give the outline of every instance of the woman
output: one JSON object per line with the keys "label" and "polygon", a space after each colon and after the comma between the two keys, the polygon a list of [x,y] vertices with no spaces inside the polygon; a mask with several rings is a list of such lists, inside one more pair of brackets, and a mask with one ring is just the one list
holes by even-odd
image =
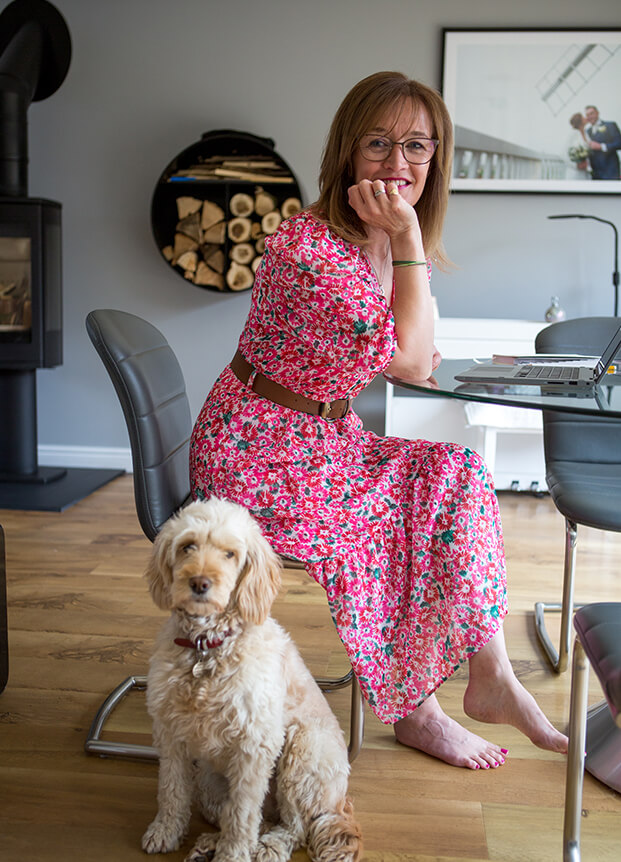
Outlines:
{"label": "woman", "polygon": [[571,116],[569,122],[573,130],[567,144],[567,154],[572,167],[568,172],[567,178],[576,179],[590,178],[589,147],[589,143],[585,132],[585,128],[587,121],[584,115],[579,112]]}
{"label": "woman", "polygon": [[364,79],[350,91],[335,116],[324,151],[318,203],[287,221],[266,242],[266,252],[256,278],[250,312],[234,359],[217,380],[197,420],[192,437],[191,474],[194,497],[224,496],[249,508],[278,552],[304,560],[309,574],[325,588],[333,619],[370,706],[383,722],[393,725],[397,740],[455,765],[476,769],[502,764],[507,751],[465,730],[442,711],[434,692],[468,658],[471,678],[463,701],[466,713],[479,720],[515,724],[542,748],[565,752],[567,739],[553,728],[513,674],[504,645],[501,622],[507,611],[503,546],[496,499],[488,473],[476,453],[458,446],[380,437],[364,430],[349,402],[383,370],[414,379],[428,379],[440,358],[433,346],[433,315],[429,281],[430,259],[444,260],[440,235],[447,204],[452,152],[452,126],[444,103],[434,91],[396,72],[381,72]]}

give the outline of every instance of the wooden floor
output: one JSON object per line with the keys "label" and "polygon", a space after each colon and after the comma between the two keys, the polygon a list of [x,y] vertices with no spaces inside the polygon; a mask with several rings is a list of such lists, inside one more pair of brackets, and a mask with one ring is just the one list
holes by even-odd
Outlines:
{"label": "wooden floor", "polygon": [[[163,617],[151,602],[141,576],[150,546],[140,531],[134,511],[131,477],[125,475],[63,513],[0,511],[0,521],[6,532],[9,609],[10,671],[9,684],[0,698],[0,857],[4,862],[76,860],[80,862],[129,862],[146,858],[140,848],[141,836],[156,809],[157,765],[87,757],[81,749],[91,718],[104,695],[125,677],[145,672],[151,643]],[[475,860],[538,862],[561,859],[564,757],[540,751],[508,726],[483,727],[463,718],[460,705],[466,679],[462,671],[442,688],[440,700],[447,712],[510,750],[507,765],[497,770],[474,772],[451,767],[395,744],[391,731],[367,712],[366,744],[352,768],[351,790],[364,835],[367,862]],[[534,640],[532,609],[534,599],[559,599],[564,526],[549,499],[503,493],[501,503],[507,550],[511,614],[506,623],[507,644],[517,674],[560,729],[567,722],[569,675],[555,677],[548,668]],[[313,673],[344,670],[346,665],[320,590],[301,572],[288,571],[273,613],[292,633]],[[617,862],[621,853],[621,797],[587,775],[583,800],[582,843],[584,861]],[[621,536],[585,530],[580,533],[577,600],[621,600]],[[140,742],[149,731],[142,693],[129,696],[118,712],[113,730]],[[347,695],[329,695],[334,710],[346,723]],[[192,821],[190,839],[202,830],[198,816]],[[591,700],[601,697],[592,676]],[[185,857],[181,850],[166,857],[174,862]],[[308,856],[299,850],[292,859],[303,862]]]}

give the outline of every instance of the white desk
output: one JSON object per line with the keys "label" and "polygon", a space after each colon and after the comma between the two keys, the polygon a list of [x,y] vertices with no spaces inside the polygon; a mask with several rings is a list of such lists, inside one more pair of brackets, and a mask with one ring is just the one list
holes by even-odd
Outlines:
{"label": "white desk", "polygon": [[[385,433],[408,438],[461,443],[475,449],[484,457],[493,476],[497,489],[546,490],[540,412],[519,408],[469,403],[465,404],[452,400],[426,396],[386,383]],[[492,353],[530,354],[534,352],[534,338],[547,323],[520,320],[441,318],[436,320],[435,343],[444,358],[451,359],[491,357]]]}

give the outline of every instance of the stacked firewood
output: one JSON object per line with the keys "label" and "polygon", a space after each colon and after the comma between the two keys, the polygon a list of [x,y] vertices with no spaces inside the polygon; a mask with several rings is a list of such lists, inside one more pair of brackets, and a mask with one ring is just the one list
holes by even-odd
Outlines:
{"label": "stacked firewood", "polygon": [[177,169],[168,177],[169,181],[215,180],[231,179],[236,180],[246,180],[251,182],[293,183],[294,179],[284,166],[268,156],[254,155],[250,157],[230,155],[226,156],[217,155],[206,157],[200,157],[198,162],[185,169]]}
{"label": "stacked firewood", "polygon": [[164,257],[194,284],[212,289],[238,291],[250,288],[264,251],[265,237],[275,232],[282,220],[301,210],[301,201],[296,197],[288,197],[282,202],[258,184],[253,193],[237,192],[231,196],[226,210],[216,202],[191,196],[180,196],[176,200],[178,218],[173,243],[161,249]]}

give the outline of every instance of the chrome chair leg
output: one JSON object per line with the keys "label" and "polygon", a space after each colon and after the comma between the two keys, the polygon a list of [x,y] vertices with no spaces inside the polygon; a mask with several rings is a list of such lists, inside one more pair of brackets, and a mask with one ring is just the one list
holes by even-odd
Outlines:
{"label": "chrome chair leg", "polygon": [[152,746],[141,745],[105,740],[100,739],[106,721],[125,696],[134,690],[146,691],[147,676],[130,676],[113,690],[100,707],[93,720],[85,744],[85,751],[90,754],[94,754],[104,757],[116,757],[152,761],[158,761],[158,754]]}
{"label": "chrome chair leg", "polygon": [[563,844],[563,862],[580,862],[580,834],[582,810],[582,799],[585,759],[586,727],[588,690],[589,666],[583,646],[577,636],[574,642],[571,688],[569,727],[568,731],[569,741],[567,760]]}
{"label": "chrome chair leg", "polygon": [[[549,661],[553,668],[558,674],[566,671],[569,661],[571,630],[573,614],[578,606],[574,606],[574,594],[575,566],[577,539],[577,524],[566,518],[565,523],[565,550],[562,603],[547,603],[539,602],[535,603],[535,623],[537,635]],[[561,627],[559,649],[554,646],[546,628],[544,614],[546,612],[561,612]]]}
{"label": "chrome chair leg", "polygon": [[364,726],[365,722],[364,709],[365,702],[357,678],[352,669],[351,690],[350,721],[350,738],[348,746],[348,755],[350,764],[357,757],[362,747],[364,736]]}
{"label": "chrome chair leg", "polygon": [[364,700],[358,681],[352,669],[341,678],[316,678],[315,680],[320,689],[325,692],[335,691],[351,685],[350,724],[350,736],[348,746],[348,753],[350,764],[359,753],[362,746],[364,734]]}
{"label": "chrome chair leg", "polygon": [[[90,727],[84,747],[86,753],[106,757],[115,757],[151,761],[158,761],[157,751],[151,746],[141,745],[100,739],[106,722],[114,710],[131,691],[146,691],[147,676],[131,676],[126,679],[110,693],[97,712]],[[351,685],[350,730],[348,749],[348,759],[352,763],[361,750],[364,734],[364,699],[357,678],[351,669],[346,675],[336,679],[328,678],[316,679],[317,683],[322,690],[329,692]]]}

